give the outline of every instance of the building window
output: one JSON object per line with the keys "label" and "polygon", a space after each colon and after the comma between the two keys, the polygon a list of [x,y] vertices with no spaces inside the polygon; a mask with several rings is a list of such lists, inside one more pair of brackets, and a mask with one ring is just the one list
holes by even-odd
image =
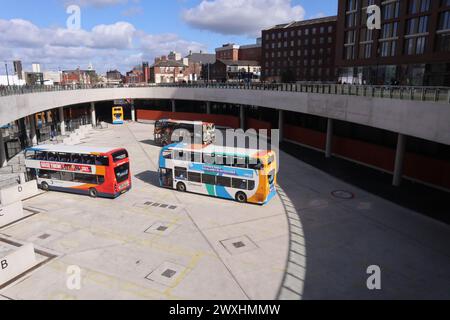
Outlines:
{"label": "building window", "polygon": [[355,58],[354,45],[350,45],[345,47],[345,59],[348,60],[353,60]]}
{"label": "building window", "polygon": [[347,7],[346,5],[347,12],[357,10],[357,0],[347,0]]}
{"label": "building window", "polygon": [[368,43],[364,44],[361,44],[360,46],[360,50],[359,57],[362,58],[366,59],[371,58],[372,54],[372,43]]}
{"label": "building window", "polygon": [[450,52],[450,33],[446,33],[444,34],[439,34],[437,37],[437,51],[444,52]]}
{"label": "building window", "polygon": [[348,28],[355,27],[357,22],[357,14],[358,13],[354,12],[346,15],[346,27]]}
{"label": "building window", "polygon": [[439,30],[450,30],[450,11],[445,11],[440,14],[439,21]]}
{"label": "building window", "polygon": [[398,36],[398,22],[395,22],[391,23],[387,23],[382,25],[382,39],[386,39],[393,38]]}
{"label": "building window", "polygon": [[427,37],[414,37],[405,40],[405,54],[410,55],[417,55],[422,54],[425,52],[426,44]]}
{"label": "building window", "polygon": [[407,27],[406,34],[408,35],[419,34],[428,32],[428,25],[429,17],[427,16],[422,16],[422,17],[410,19],[407,22]]}
{"label": "building window", "polygon": [[383,41],[381,44],[381,56],[384,57],[396,56],[396,51],[397,41]]}
{"label": "building window", "polygon": [[333,31],[333,26],[328,26],[328,33],[332,33]]}
{"label": "building window", "polygon": [[392,2],[385,4],[382,5],[382,16],[384,20],[386,20],[395,19],[399,17],[400,9],[400,5],[399,1],[394,1],[396,2]]}
{"label": "building window", "polygon": [[429,11],[430,7],[430,4],[431,0],[409,0],[409,4],[408,11],[409,14],[413,14],[425,12]]}

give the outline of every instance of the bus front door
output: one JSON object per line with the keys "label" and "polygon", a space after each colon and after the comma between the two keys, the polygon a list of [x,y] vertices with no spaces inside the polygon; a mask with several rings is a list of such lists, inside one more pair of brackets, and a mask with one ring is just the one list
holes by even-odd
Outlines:
{"label": "bus front door", "polygon": [[162,185],[162,187],[174,188],[173,187],[173,170],[171,169],[165,169],[165,168],[160,170],[160,177]]}

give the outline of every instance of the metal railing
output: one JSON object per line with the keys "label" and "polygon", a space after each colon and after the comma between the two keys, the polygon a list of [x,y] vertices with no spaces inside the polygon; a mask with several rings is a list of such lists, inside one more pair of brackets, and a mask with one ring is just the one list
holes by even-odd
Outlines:
{"label": "metal railing", "polygon": [[251,90],[288,92],[341,95],[362,96],[367,97],[422,101],[432,101],[437,102],[450,103],[450,87],[425,87],[403,86],[367,85],[333,84],[304,84],[254,83],[250,84],[238,83],[210,83],[202,82],[200,83],[155,84],[129,85],[114,85],[110,84],[100,85],[67,85],[63,86],[59,85],[55,86],[8,86],[0,87],[0,96],[20,95],[32,93],[92,89],[119,88],[134,88],[157,87],[182,88],[201,88],[218,89]]}

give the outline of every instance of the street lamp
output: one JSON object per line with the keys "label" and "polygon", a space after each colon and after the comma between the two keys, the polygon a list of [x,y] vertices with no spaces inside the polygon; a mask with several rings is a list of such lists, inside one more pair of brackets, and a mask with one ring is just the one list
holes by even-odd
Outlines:
{"label": "street lamp", "polygon": [[8,69],[7,63],[5,60],[5,65],[6,75],[8,87],[10,86],[9,78]]}

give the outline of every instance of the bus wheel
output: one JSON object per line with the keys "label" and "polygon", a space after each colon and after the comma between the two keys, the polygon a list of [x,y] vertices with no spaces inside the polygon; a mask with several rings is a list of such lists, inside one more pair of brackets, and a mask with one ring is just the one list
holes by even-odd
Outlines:
{"label": "bus wheel", "polygon": [[239,192],[237,193],[235,198],[237,202],[242,203],[247,203],[247,198],[246,194],[242,192]]}
{"label": "bus wheel", "polygon": [[89,188],[89,193],[90,197],[95,198],[98,196],[98,192],[95,188],[91,188],[90,190]]}
{"label": "bus wheel", "polygon": [[184,183],[180,182],[177,184],[177,190],[181,192],[186,192],[186,185]]}
{"label": "bus wheel", "polygon": [[42,182],[41,185],[41,189],[45,191],[49,191],[49,186],[46,182]]}

